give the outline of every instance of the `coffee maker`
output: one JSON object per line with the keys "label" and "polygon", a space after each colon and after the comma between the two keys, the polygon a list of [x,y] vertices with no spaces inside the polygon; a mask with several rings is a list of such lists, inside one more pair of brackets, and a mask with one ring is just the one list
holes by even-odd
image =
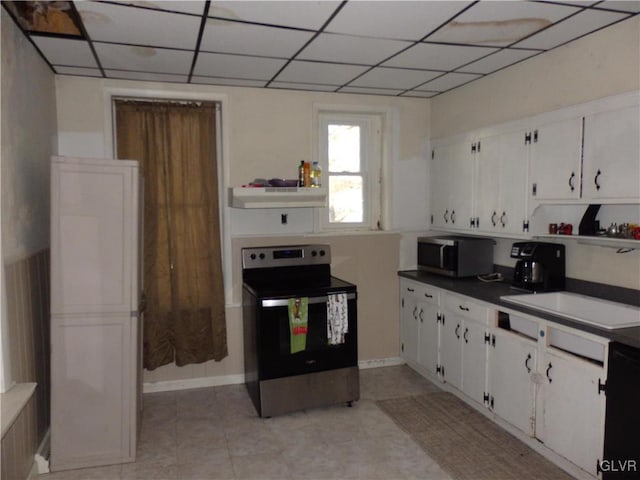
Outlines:
{"label": "coffee maker", "polygon": [[530,292],[542,292],[562,290],[565,288],[565,245],[542,242],[515,242],[512,247],[510,257],[518,259],[515,266],[512,287]]}

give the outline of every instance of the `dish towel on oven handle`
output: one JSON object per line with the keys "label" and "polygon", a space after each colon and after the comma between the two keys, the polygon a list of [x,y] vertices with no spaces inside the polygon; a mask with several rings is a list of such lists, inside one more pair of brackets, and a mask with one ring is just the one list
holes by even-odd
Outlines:
{"label": "dish towel on oven handle", "polygon": [[306,350],[306,339],[308,327],[308,297],[301,297],[299,298],[290,298],[288,301],[288,310],[290,333],[290,353],[292,354]]}
{"label": "dish towel on oven handle", "polygon": [[327,333],[329,345],[337,345],[345,342],[345,336],[348,332],[348,316],[347,293],[328,294],[327,307]]}

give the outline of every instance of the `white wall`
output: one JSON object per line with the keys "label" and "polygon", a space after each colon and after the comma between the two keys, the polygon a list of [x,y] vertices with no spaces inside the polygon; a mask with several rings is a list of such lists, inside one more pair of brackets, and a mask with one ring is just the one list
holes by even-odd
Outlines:
{"label": "white wall", "polygon": [[[431,138],[440,138],[518,119],[597,99],[640,89],[640,17],[635,17],[583,38],[432,99],[431,112]],[[575,278],[636,289],[640,289],[640,254],[638,250],[622,254],[616,253],[616,249],[582,245],[567,240],[567,276]],[[501,239],[496,246],[496,263],[513,267],[514,261],[509,258],[509,250],[513,240]]]}
{"label": "white wall", "polygon": [[[1,241],[3,264],[2,273],[0,335],[2,339],[2,359],[7,360],[10,346],[7,331],[7,303],[16,300],[6,298],[4,282],[4,266],[49,247],[49,158],[56,150],[56,113],[54,75],[6,12],[1,8],[1,68],[2,72],[1,97],[1,164],[0,168],[1,186],[1,216],[2,232]],[[6,376],[0,386],[0,390],[10,385],[12,380]],[[9,367],[5,364],[0,370],[8,375]]]}

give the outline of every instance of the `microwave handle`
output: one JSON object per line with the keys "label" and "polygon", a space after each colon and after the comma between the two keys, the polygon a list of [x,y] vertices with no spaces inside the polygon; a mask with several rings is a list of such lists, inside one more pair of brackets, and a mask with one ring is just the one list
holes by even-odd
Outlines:
{"label": "microwave handle", "polygon": [[440,248],[440,255],[439,268],[443,269],[444,267],[445,269],[444,260],[444,251],[446,247],[447,249],[447,245],[441,245]]}

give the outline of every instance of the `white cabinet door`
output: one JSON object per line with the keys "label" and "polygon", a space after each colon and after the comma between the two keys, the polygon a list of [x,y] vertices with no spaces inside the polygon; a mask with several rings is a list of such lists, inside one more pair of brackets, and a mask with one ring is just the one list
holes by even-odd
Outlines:
{"label": "white cabinet door", "polygon": [[545,353],[545,359],[541,369],[545,371],[544,388],[544,413],[542,439],[546,446],[595,476],[597,472],[597,461],[602,458],[603,447],[605,396],[599,392],[599,382],[604,383],[606,374],[603,367],[569,355],[547,349]]}
{"label": "white cabinet door", "polygon": [[625,199],[637,201],[640,197],[640,107],[637,105],[624,108],[596,113],[585,117],[584,134],[583,197],[590,199]]}
{"label": "white cabinet door", "polygon": [[487,344],[485,341],[485,336],[488,332],[486,326],[472,321],[465,320],[463,325],[462,340],[462,391],[475,401],[482,404],[487,390]]}
{"label": "white cabinet door", "polygon": [[422,302],[418,304],[419,332],[420,345],[419,348],[419,363],[429,371],[433,375],[437,375],[438,357],[439,333],[438,328],[439,323],[438,318],[439,313],[437,305],[430,304]]}
{"label": "white cabinet door", "polygon": [[535,385],[530,376],[536,371],[537,346],[535,341],[499,329],[495,329],[489,351],[489,389],[490,395],[489,406],[498,416],[527,434],[533,436],[535,425]]}
{"label": "white cabinet door", "polygon": [[478,219],[478,231],[497,233],[523,234],[523,223],[526,219],[527,148],[524,131],[512,131],[484,137],[480,141],[480,149],[477,155],[476,199],[476,215]]}
{"label": "white cabinet door", "polygon": [[582,116],[565,120],[541,124],[531,133],[529,194],[533,200],[553,200],[576,199],[580,198],[581,188],[580,180],[581,172],[582,138]]}
{"label": "white cabinet door", "polygon": [[400,344],[401,355],[408,363],[418,365],[419,331],[419,308],[415,292],[417,287],[415,283],[401,278],[400,285]]}
{"label": "white cabinet door", "polygon": [[440,376],[443,381],[458,389],[462,388],[462,348],[463,318],[445,310],[442,315],[441,325],[440,348]]}
{"label": "white cabinet door", "polygon": [[434,149],[431,167],[431,201],[432,225],[439,228],[455,230],[465,230],[470,228],[470,221],[472,213],[473,163],[471,152],[471,146],[469,142],[458,142],[440,146]]}

